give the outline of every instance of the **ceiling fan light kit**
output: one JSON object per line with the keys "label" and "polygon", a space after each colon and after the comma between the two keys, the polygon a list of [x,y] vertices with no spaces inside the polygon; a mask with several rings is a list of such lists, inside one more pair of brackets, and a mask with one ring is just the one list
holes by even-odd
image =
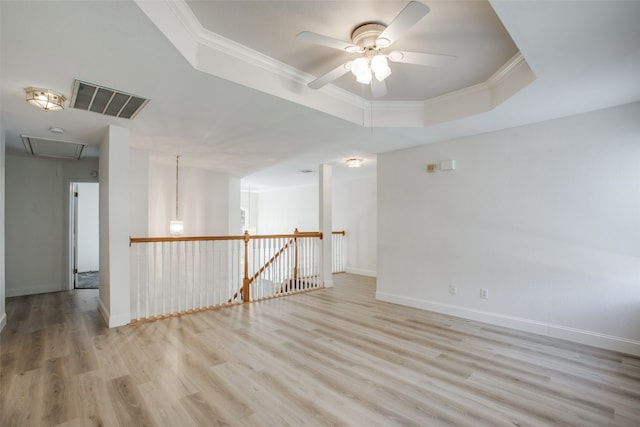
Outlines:
{"label": "ceiling fan light kit", "polygon": [[[393,51],[387,54],[382,51],[391,45],[430,11],[426,5],[417,1],[410,1],[388,26],[377,23],[365,23],[357,27],[351,34],[351,43],[312,32],[305,31],[298,34],[297,38],[303,41],[362,55],[354,60],[346,62],[312,81],[307,85],[313,89],[318,89],[345,74],[350,70],[358,82],[364,84],[371,84],[372,93],[374,97],[384,96],[387,92],[384,80],[391,75],[392,71],[387,60],[398,63],[407,63],[428,66],[439,66],[448,64],[455,60],[456,56],[428,53]],[[371,82],[374,74],[378,82]]]}
{"label": "ceiling fan light kit", "polygon": [[371,57],[360,57],[350,63],[350,71],[356,76],[356,80],[360,83],[367,84],[371,83],[373,74],[380,83],[389,76],[391,72],[386,56],[381,54],[377,54]]}

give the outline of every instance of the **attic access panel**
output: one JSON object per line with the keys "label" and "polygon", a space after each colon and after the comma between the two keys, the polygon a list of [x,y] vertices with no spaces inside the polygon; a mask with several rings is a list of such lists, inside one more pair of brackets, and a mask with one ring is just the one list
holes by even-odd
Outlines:
{"label": "attic access panel", "polygon": [[70,105],[74,108],[111,116],[128,119],[133,119],[151,99],[87,82],[75,79]]}
{"label": "attic access panel", "polygon": [[83,150],[87,144],[40,138],[23,135],[21,135],[23,143],[28,154],[36,156],[64,159],[74,159],[79,160]]}

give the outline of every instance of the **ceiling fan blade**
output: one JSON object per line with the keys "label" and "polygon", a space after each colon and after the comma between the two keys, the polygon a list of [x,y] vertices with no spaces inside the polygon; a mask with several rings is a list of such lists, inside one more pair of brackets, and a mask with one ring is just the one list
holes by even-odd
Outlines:
{"label": "ceiling fan blade", "polygon": [[387,47],[396,41],[403,34],[427,14],[430,9],[425,4],[415,1],[410,1],[407,5],[394,19],[379,36],[376,41],[376,44],[381,47]]}
{"label": "ceiling fan blade", "polygon": [[428,53],[411,52],[399,51],[393,51],[387,56],[389,60],[393,62],[406,63],[435,67],[447,65],[453,63],[457,60],[457,57],[453,55],[436,54]]}
{"label": "ceiling fan blade", "polygon": [[374,77],[371,81],[371,90],[373,98],[379,98],[387,94],[387,89],[385,81],[379,81]]}
{"label": "ceiling fan blade", "polygon": [[295,36],[300,40],[310,43],[324,46],[344,51],[351,52],[362,52],[362,49],[360,47],[348,42],[342,40],[319,34],[307,31],[303,31]]}
{"label": "ceiling fan blade", "polygon": [[350,71],[350,65],[352,61],[347,61],[349,62],[344,63],[316,79],[308,83],[308,87],[314,89],[318,89],[324,86],[334,80],[342,76]]}

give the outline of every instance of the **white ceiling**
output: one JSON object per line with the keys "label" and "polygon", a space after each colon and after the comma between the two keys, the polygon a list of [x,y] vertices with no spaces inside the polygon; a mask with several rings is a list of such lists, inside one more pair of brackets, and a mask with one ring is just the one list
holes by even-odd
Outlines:
{"label": "white ceiling", "polygon": [[[389,96],[369,102],[369,95],[348,75],[317,92],[303,84],[348,59],[348,54],[300,42],[294,35],[305,29],[345,40],[359,23],[373,20],[387,23],[403,8],[407,1],[279,1],[90,1],[1,1],[0,105],[8,152],[24,154],[20,134],[55,139],[48,127],[61,127],[67,131],[60,139],[91,144],[94,154],[108,123],[131,128],[131,146],[166,154],[167,161],[182,153],[181,164],[215,169],[243,177],[255,188],[316,182],[317,174],[300,174],[303,169],[317,170],[318,163],[332,163],[337,180],[375,173],[375,158],[378,153],[551,119],[640,100],[640,2],[636,1],[451,1],[425,1],[432,11],[392,47],[396,49],[453,54],[459,59],[450,69],[433,69],[405,64],[391,64],[394,73],[388,79]],[[55,89],[70,97],[74,78],[151,98],[149,105],[132,121],[68,108],[61,112],[42,112],[24,102],[24,87],[33,86]],[[479,87],[519,51],[536,77],[503,102],[436,123],[429,119],[442,111],[431,100],[447,98],[452,91]],[[348,170],[343,161],[352,156],[366,159],[361,170]],[[48,24],[38,29],[34,25],[40,18]]]}
{"label": "white ceiling", "polygon": [[[188,5],[204,28],[289,65],[318,77],[357,55],[325,47],[307,44],[294,37],[302,31],[310,31],[351,42],[351,33],[360,23],[377,22],[388,25],[406,5],[409,0],[340,2],[314,1],[187,1]],[[426,67],[408,64],[391,64],[393,74],[385,80],[389,93],[380,100],[424,100],[485,81],[517,52],[516,47],[487,1],[429,1],[430,12],[384,52],[399,50],[457,55],[457,63],[444,67]],[[346,75],[336,81],[336,85],[359,96],[363,95],[362,85],[356,82],[352,75]],[[370,98],[369,90],[363,96]]]}

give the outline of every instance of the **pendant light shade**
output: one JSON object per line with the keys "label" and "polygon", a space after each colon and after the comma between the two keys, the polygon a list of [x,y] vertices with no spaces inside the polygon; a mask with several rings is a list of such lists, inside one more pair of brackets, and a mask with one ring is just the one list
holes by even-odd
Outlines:
{"label": "pendant light shade", "polygon": [[170,235],[177,236],[182,235],[184,232],[184,222],[181,220],[174,220],[170,221]]}
{"label": "pendant light shade", "polygon": [[387,58],[383,55],[379,54],[374,56],[371,60],[371,68],[374,73],[377,80],[381,82],[382,81],[391,74],[391,70],[388,64]]}

